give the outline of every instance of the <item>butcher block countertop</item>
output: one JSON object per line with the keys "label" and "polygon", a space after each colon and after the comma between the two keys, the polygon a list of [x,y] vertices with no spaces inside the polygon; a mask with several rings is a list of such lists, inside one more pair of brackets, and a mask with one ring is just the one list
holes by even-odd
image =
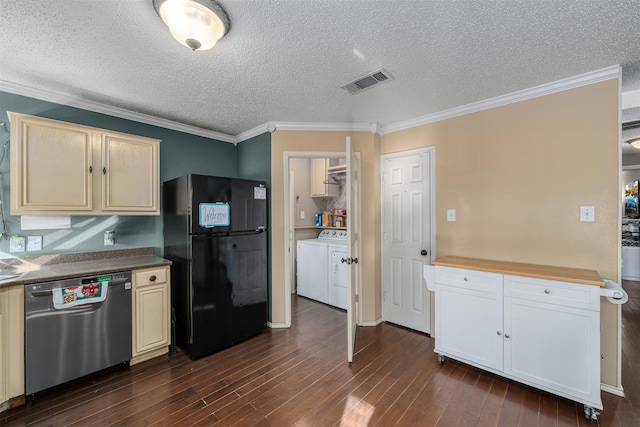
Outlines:
{"label": "butcher block countertop", "polygon": [[431,265],[459,268],[489,272],[529,277],[550,280],[578,283],[597,286],[604,286],[604,282],[598,272],[593,270],[558,267],[501,261],[497,261],[480,259],[451,256],[447,256],[433,261]]}
{"label": "butcher block countertop", "polygon": [[46,255],[34,257],[0,259],[0,275],[5,276],[16,275],[0,281],[0,287],[60,280],[74,277],[89,276],[151,267],[171,265],[171,261],[155,255],[152,247],[135,249],[67,254]]}

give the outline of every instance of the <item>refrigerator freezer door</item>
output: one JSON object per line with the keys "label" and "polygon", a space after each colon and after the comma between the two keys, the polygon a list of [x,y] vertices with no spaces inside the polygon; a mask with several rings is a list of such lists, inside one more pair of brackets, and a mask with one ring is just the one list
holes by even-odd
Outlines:
{"label": "refrigerator freezer door", "polygon": [[[191,221],[191,234],[205,234],[254,231],[266,229],[267,203],[265,182],[197,175],[191,175],[192,197],[192,202],[191,210],[193,217]],[[216,214],[219,218],[202,218],[203,212]],[[228,217],[224,217],[226,205]]]}
{"label": "refrigerator freezer door", "polygon": [[[191,189],[191,211],[192,217],[190,223],[191,228],[190,234],[209,234],[221,232],[229,232],[233,230],[233,225],[230,217],[224,218],[218,218],[216,222],[209,218],[204,217],[214,209],[219,213],[223,211],[222,207],[226,205],[231,212],[232,200],[232,195],[231,178],[215,177],[199,175],[190,175]],[[215,209],[214,205],[221,206]],[[203,204],[207,206],[203,210]]]}
{"label": "refrigerator freezer door", "polygon": [[247,231],[264,230],[267,226],[267,200],[265,183],[257,181],[234,179],[232,182],[232,198],[231,221],[233,231]]}

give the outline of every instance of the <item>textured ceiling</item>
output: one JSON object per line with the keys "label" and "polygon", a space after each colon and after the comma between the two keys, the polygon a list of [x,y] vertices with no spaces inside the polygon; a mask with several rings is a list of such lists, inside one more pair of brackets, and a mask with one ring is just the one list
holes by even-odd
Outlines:
{"label": "textured ceiling", "polygon": [[[344,123],[396,123],[618,64],[623,66],[623,91],[640,93],[640,10],[638,0],[594,0],[566,1],[518,0],[499,1],[283,0],[221,0],[233,23],[230,32],[211,51],[193,52],[176,42],[155,12],[151,0],[0,0],[0,80],[118,107],[235,136],[269,121]],[[393,81],[352,96],[339,86],[382,66],[395,77]]]}

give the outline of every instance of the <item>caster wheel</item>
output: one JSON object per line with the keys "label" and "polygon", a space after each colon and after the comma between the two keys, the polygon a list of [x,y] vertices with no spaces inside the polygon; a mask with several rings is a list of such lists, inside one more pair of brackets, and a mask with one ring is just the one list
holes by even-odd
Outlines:
{"label": "caster wheel", "polygon": [[600,413],[595,410],[595,408],[585,405],[584,408],[584,414],[586,419],[592,421],[597,421],[597,417]]}

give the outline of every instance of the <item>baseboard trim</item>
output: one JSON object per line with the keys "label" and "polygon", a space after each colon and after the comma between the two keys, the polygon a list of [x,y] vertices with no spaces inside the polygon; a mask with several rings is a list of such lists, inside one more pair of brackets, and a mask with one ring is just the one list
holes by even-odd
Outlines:
{"label": "baseboard trim", "polygon": [[625,395],[624,390],[622,386],[618,387],[614,387],[606,384],[601,384],[601,390],[621,397],[625,397]]}
{"label": "baseboard trim", "polygon": [[358,326],[369,327],[374,327],[378,325],[383,322],[383,318],[379,318],[374,321],[364,321]]}
{"label": "baseboard trim", "polygon": [[267,322],[267,326],[272,329],[281,329],[290,328],[284,323],[277,323]]}

